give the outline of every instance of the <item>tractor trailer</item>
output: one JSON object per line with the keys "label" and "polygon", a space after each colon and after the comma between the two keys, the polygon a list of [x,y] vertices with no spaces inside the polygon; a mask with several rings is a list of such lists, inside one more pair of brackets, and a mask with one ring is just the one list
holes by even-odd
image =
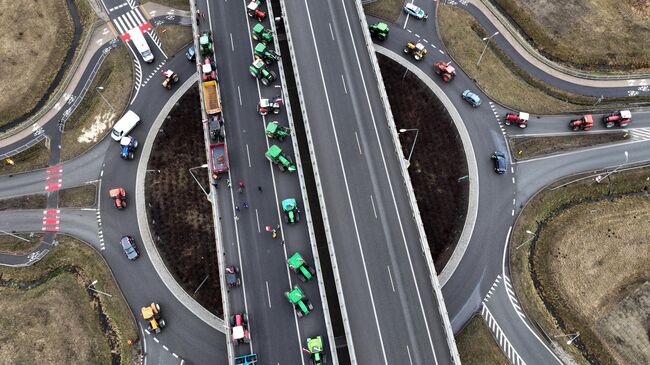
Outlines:
{"label": "tractor trailer", "polygon": [[150,63],[154,61],[154,57],[143,34],[139,28],[134,28],[130,30],[129,29],[128,33],[133,43],[145,62]]}
{"label": "tractor trailer", "polygon": [[220,104],[218,86],[216,79],[211,81],[203,82],[202,84],[205,103],[206,114],[216,114],[221,112],[221,108]]}

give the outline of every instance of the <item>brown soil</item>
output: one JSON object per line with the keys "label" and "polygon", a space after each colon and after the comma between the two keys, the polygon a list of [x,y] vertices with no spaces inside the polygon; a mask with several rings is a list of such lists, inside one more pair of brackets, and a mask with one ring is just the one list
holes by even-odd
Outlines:
{"label": "brown soil", "polygon": [[92,207],[95,205],[97,192],[97,187],[94,183],[71,188],[61,189],[59,192],[59,202],[58,206],[62,208],[81,208]]}
{"label": "brown soil", "polygon": [[508,364],[508,360],[503,353],[484,320],[480,315],[475,315],[468,323],[465,327],[456,337],[457,346],[462,364],[467,365],[493,365]]}
{"label": "brown soil", "polygon": [[47,198],[45,194],[36,194],[17,197],[13,198],[3,199],[0,200],[0,211],[10,210],[27,209],[45,209],[47,204]]}
{"label": "brown soil", "polygon": [[[442,104],[425,85],[410,72],[404,77],[404,68],[381,55],[377,54],[397,129],[419,128],[417,144],[414,149],[409,170],[412,182],[425,230],[437,271],[440,272],[452,254],[463,228],[467,211],[469,191],[468,179],[458,180],[469,173],[461,141],[457,131],[453,126],[451,118]],[[407,158],[415,136],[415,132],[405,132],[400,135],[403,151]],[[441,158],[432,158],[432,156],[441,156]]]}
{"label": "brown soil", "polygon": [[523,160],[554,153],[558,153],[577,149],[611,143],[620,142],[629,139],[630,135],[624,131],[618,131],[609,133],[580,134],[563,136],[539,137],[509,137],[509,142],[513,158],[517,160]]}
{"label": "brown soil", "polygon": [[[212,209],[204,194],[189,173],[188,169],[206,163],[205,158],[198,89],[194,86],[179,101],[171,112],[157,135],[147,169],[160,171],[148,172],[146,182],[146,196],[148,217],[154,241],[165,263],[175,278],[183,288],[207,309],[219,316],[222,312],[217,254],[213,228]],[[192,170],[206,190],[209,186],[207,170],[199,168]],[[192,294],[206,277],[208,278],[196,295]],[[173,134],[164,132],[167,127],[175,129]]]}

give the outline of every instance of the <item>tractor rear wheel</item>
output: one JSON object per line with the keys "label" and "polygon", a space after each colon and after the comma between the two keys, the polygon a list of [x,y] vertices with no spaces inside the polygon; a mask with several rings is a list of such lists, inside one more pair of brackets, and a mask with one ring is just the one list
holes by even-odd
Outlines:
{"label": "tractor rear wheel", "polygon": [[269,86],[270,83],[268,79],[267,78],[263,78],[261,81],[264,86]]}
{"label": "tractor rear wheel", "polygon": [[527,127],[527,123],[521,123],[523,124],[519,124],[519,127],[523,129],[525,129]]}

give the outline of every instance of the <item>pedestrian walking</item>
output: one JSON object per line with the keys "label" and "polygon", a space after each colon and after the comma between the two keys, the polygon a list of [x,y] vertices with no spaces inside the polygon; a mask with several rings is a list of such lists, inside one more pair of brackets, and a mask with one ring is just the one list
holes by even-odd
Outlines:
{"label": "pedestrian walking", "polygon": [[245,202],[243,202],[243,207],[247,209],[249,208],[249,205]]}
{"label": "pedestrian walking", "polygon": [[238,213],[240,210],[239,206],[235,206],[235,209]]}
{"label": "pedestrian walking", "polygon": [[277,232],[274,228],[271,232],[272,232],[272,238],[274,238],[274,240],[277,236]]}
{"label": "pedestrian walking", "polygon": [[283,239],[281,242],[281,245],[284,245],[285,243],[285,242]]}
{"label": "pedestrian walking", "polygon": [[227,179],[227,187],[230,188],[231,188],[231,184],[230,179]]}
{"label": "pedestrian walking", "polygon": [[261,193],[263,190],[261,186],[258,186],[258,189]]}

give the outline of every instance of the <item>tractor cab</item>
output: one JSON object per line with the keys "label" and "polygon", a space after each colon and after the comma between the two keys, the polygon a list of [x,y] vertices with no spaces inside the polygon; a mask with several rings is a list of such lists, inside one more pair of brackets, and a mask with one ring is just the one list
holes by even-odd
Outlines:
{"label": "tractor cab", "polygon": [[257,23],[253,28],[251,34],[252,39],[259,42],[266,44],[271,43],[273,40],[273,33],[271,29],[268,29],[264,27],[261,23]]}
{"label": "tractor cab", "polygon": [[166,325],[160,314],[160,306],[156,303],[151,303],[149,306],[141,308],[141,313],[144,320],[148,322],[148,331],[158,333],[160,333],[162,328]]}
{"label": "tractor cab", "polygon": [[279,114],[281,106],[284,103],[280,96],[277,96],[271,99],[267,98],[263,98],[259,100],[258,107],[258,112],[262,117],[270,113],[275,114]]}
{"label": "tractor cab", "polygon": [[247,6],[247,13],[249,17],[253,17],[257,18],[258,21],[261,22],[266,18],[267,14],[260,6],[262,1],[260,0],[252,0]]}
{"label": "tractor cab", "polygon": [[277,139],[282,142],[283,140],[290,135],[290,130],[288,127],[280,126],[278,121],[274,121],[267,124],[266,131],[266,136],[271,139]]}
{"label": "tractor cab", "polygon": [[418,61],[422,59],[427,53],[428,52],[426,48],[423,44],[418,42],[419,43],[408,42],[403,51],[407,54],[412,54],[412,55],[416,61]]}
{"label": "tractor cab", "polygon": [[590,130],[593,126],[593,117],[591,114],[587,114],[582,117],[578,119],[571,120],[569,124],[569,128],[574,131],[586,131]]}
{"label": "tractor cab", "polygon": [[296,252],[287,260],[288,267],[295,272],[304,283],[312,279],[315,274],[315,270],[309,266],[300,253]]}
{"label": "tractor cab", "polygon": [[173,84],[177,83],[179,81],[179,77],[177,73],[170,69],[167,70],[162,72],[163,75],[165,79],[164,80],[162,84],[163,87],[167,89],[171,89]]}
{"label": "tractor cab", "polygon": [[263,60],[267,65],[269,65],[278,60],[280,56],[273,50],[268,47],[265,43],[260,42],[255,46],[254,51],[255,58]]}
{"label": "tractor cab", "polygon": [[120,157],[123,159],[132,160],[134,157],[134,151],[138,146],[138,142],[136,138],[129,136],[123,136],[120,141],[121,148]]}
{"label": "tractor cab", "polygon": [[114,203],[116,208],[119,209],[124,209],[126,206],[126,196],[125,189],[121,187],[117,187],[119,188],[114,188],[109,190],[109,194],[110,198],[114,199]]}
{"label": "tractor cab", "polygon": [[445,82],[449,82],[455,77],[456,73],[455,67],[451,66],[451,62],[437,61],[433,66],[435,73],[439,75]]}
{"label": "tractor cab", "polygon": [[282,201],[282,209],[285,214],[285,223],[290,224],[297,223],[300,219],[300,211],[297,206],[296,200],[292,198],[289,198]]}
{"label": "tractor cab", "polygon": [[324,364],[325,360],[324,361],[323,346],[321,336],[318,336],[314,338],[307,338],[307,348],[306,350],[310,355],[312,365],[319,365]]}
{"label": "tractor cab", "polygon": [[611,114],[603,116],[602,121],[606,128],[611,128],[615,126],[621,127],[625,127],[632,122],[631,118],[632,118],[631,112],[628,110],[620,110],[622,111],[615,112]]}
{"label": "tractor cab", "polygon": [[208,81],[217,79],[216,78],[216,73],[215,68],[210,58],[206,56],[202,65],[202,77],[203,81]]}
{"label": "tractor cab", "polygon": [[303,292],[296,284],[291,291],[285,292],[285,295],[290,303],[293,304],[299,318],[300,318],[308,314],[313,310],[313,306],[305,296]]}
{"label": "tractor cab", "polygon": [[508,125],[514,124],[513,123],[517,125],[521,128],[526,128],[530,116],[529,113],[524,112],[521,112],[517,113],[507,113],[504,118],[504,124],[510,126]]}
{"label": "tractor cab", "polygon": [[210,31],[203,31],[200,36],[199,41],[200,47],[203,54],[206,54],[213,51],[213,43],[212,36]]}
{"label": "tractor cab", "polygon": [[248,319],[247,314],[243,313],[236,313],[231,319],[232,339],[234,344],[237,345],[241,343],[250,343],[250,335],[248,329]]}
{"label": "tractor cab", "polygon": [[369,29],[370,34],[380,40],[385,40],[387,37],[389,33],[389,28],[387,24],[382,22],[377,22],[379,23],[370,24]]}

